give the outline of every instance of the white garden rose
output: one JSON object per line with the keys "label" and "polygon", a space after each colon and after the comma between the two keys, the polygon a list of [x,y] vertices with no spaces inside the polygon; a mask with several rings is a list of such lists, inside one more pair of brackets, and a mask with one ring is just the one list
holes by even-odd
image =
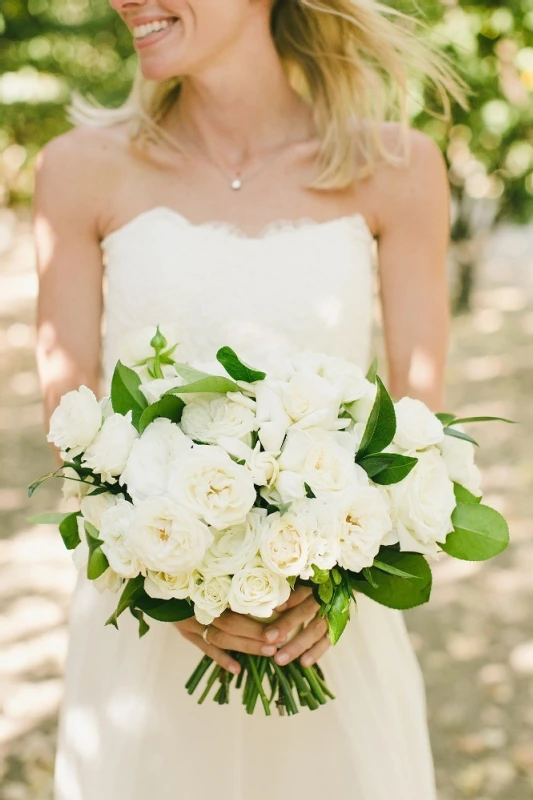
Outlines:
{"label": "white garden rose", "polygon": [[47,436],[47,441],[52,443],[64,452],[68,450],[68,458],[70,459],[82,453],[92,442],[96,436],[102,424],[103,418],[101,408],[93,392],[83,384],[78,390],[69,392],[62,396],[61,401],[51,416],[49,432]]}
{"label": "white garden rose", "polygon": [[291,420],[284,407],[280,392],[281,382],[266,379],[256,384],[256,416],[258,428],[258,435],[265,451],[270,452],[279,452],[288,429],[291,424]]}
{"label": "white garden rose", "polygon": [[395,409],[397,425],[396,431],[393,441],[397,446],[405,450],[421,450],[441,442],[444,435],[443,425],[439,420],[421,400],[404,397],[395,404]]}
{"label": "white garden rose", "polygon": [[67,501],[74,498],[80,503],[82,499],[89,491],[94,480],[92,476],[88,476],[81,480],[76,471],[69,467],[65,467],[62,471],[64,478],[62,486],[62,492],[63,498]]}
{"label": "white garden rose", "polygon": [[274,609],[287,601],[291,592],[291,588],[286,578],[273,572],[262,564],[261,559],[257,560],[246,566],[234,575],[231,581],[228,599],[231,610],[237,613],[246,614],[267,619],[273,615]]}
{"label": "white garden rose", "polygon": [[443,543],[453,528],[451,517],[456,505],[453,484],[449,478],[441,454],[435,446],[425,451],[411,453],[418,459],[418,463],[404,480],[387,488],[391,499],[391,511],[392,519],[397,531],[402,551],[419,552],[429,556],[436,556],[438,552],[437,543]]}
{"label": "white garden rose", "polygon": [[[78,571],[86,576],[89,558],[89,549],[82,526],[78,517],[78,529],[80,532],[80,537],[81,541],[71,553],[74,564]],[[109,567],[100,577],[92,581],[93,586],[101,593],[108,591],[116,593],[122,588],[124,582],[122,578],[118,575]]]}
{"label": "white garden rose", "polygon": [[130,546],[145,567],[156,572],[164,572],[174,575],[193,570],[202,560],[212,541],[212,536],[208,527],[186,508],[166,497],[147,498],[137,505],[134,521],[128,535]]}
{"label": "white garden rose", "polygon": [[317,427],[301,430],[292,427],[288,434],[279,459],[280,474],[275,485],[282,501],[286,503],[306,496],[305,482],[317,497],[325,497],[332,493],[343,491],[352,485],[367,484],[368,478],[364,470],[355,464],[355,448],[356,442],[353,436],[345,432],[329,432]]}
{"label": "white garden rose", "polygon": [[194,580],[195,574],[188,571],[177,575],[171,575],[162,571],[156,572],[148,569],[144,583],[144,589],[149,596],[155,599],[161,599],[165,600],[176,599],[186,599],[190,597]]}
{"label": "white garden rose", "polygon": [[[123,337],[119,345],[119,353],[120,361],[126,366],[131,368],[139,366],[143,364],[149,359],[154,357],[155,352],[150,344],[157,331],[157,326],[146,326],[146,327],[134,330]],[[158,326],[159,330],[167,340],[167,347],[164,349],[168,349],[178,342],[178,329],[176,325],[169,323]]]}
{"label": "white garden rose", "polygon": [[340,402],[340,394],[338,388],[319,376],[308,372],[296,372],[289,381],[281,386],[281,394],[285,410],[294,426],[298,428],[323,428],[327,430],[337,430],[346,424],[343,420],[339,420]]}
{"label": "white garden rose", "polygon": [[225,611],[228,607],[228,599],[231,586],[231,578],[226,575],[210,575],[208,576],[201,576],[193,583],[191,597],[194,603],[194,611],[196,619],[200,624],[209,625]]}
{"label": "white garden rose", "polygon": [[[447,435],[445,435],[439,444],[439,448],[442,455],[448,476],[452,481],[458,483],[478,498],[482,495],[481,482],[481,473],[475,462],[475,446],[470,442]],[[462,426],[453,426],[456,428],[462,431]]]}
{"label": "white garden rose", "polygon": [[174,368],[164,365],[163,372],[167,375],[163,378],[154,379],[149,378],[138,387],[150,405],[156,402],[169,390],[183,385],[187,382],[175,372]]}
{"label": "white garden rose", "polygon": [[212,531],[214,539],[198,569],[205,575],[232,575],[254,560],[258,553],[267,514],[266,510],[252,507],[244,522],[221,531]]}
{"label": "white garden rose", "polygon": [[256,486],[270,486],[276,481],[279,474],[279,464],[277,458],[278,453],[272,453],[262,450],[260,442],[257,442],[253,449],[240,440],[227,437],[220,437],[218,444],[233,457],[240,461],[244,461],[246,467],[249,471]]}
{"label": "white garden rose", "polygon": [[108,396],[104,396],[99,402],[100,407],[102,412],[102,416],[103,420],[107,419],[109,417],[114,413],[111,398]]}
{"label": "white garden rose", "polygon": [[178,425],[165,418],[159,418],[154,420],[134,442],[124,470],[120,477],[120,485],[126,485],[129,494],[136,504],[149,497],[160,496],[167,492],[169,478],[171,466],[187,453],[193,447],[193,443],[182,431]]}
{"label": "white garden rose", "polygon": [[86,450],[82,458],[82,464],[101,476],[103,481],[113,484],[124,469],[134,443],[139,435],[132,423],[132,412],[130,411],[125,415],[113,414],[105,420],[100,430],[93,441]]}
{"label": "white garden rose", "polygon": [[88,494],[81,500],[80,509],[83,517],[99,531],[100,531],[103,516],[108,510],[116,505],[119,501],[119,497],[109,492],[103,492],[95,494]]}
{"label": "white garden rose", "polygon": [[340,520],[334,503],[326,502],[316,499],[312,499],[307,502],[316,522],[315,528],[312,532],[309,544],[309,550],[307,566],[300,576],[303,580],[310,578],[313,574],[313,565],[322,570],[330,571],[340,560]]}
{"label": "white garden rose", "polygon": [[307,565],[308,561],[310,542],[316,528],[316,520],[305,500],[293,504],[289,510],[282,515],[278,512],[269,515],[263,530],[260,549],[260,553],[265,566],[276,573],[287,577],[300,575]]}
{"label": "white garden rose", "polygon": [[245,467],[234,462],[225,450],[218,446],[204,445],[197,445],[172,467],[169,483],[170,494],[175,500],[217,530],[223,530],[244,521],[256,498],[256,490],[250,473]]}
{"label": "white garden rose", "polygon": [[334,387],[342,403],[349,403],[358,400],[367,393],[367,382],[361,367],[341,357],[329,356],[319,353],[306,351],[297,355],[293,360],[296,369],[305,372],[312,372],[323,378]]}
{"label": "white garden rose", "polygon": [[247,403],[239,402],[224,395],[215,397],[199,395],[186,405],[183,411],[181,422],[182,430],[192,439],[211,444],[218,444],[220,437],[229,437],[243,440],[248,443],[250,439],[250,435],[257,427],[256,419],[254,411]]}
{"label": "white garden rose", "polygon": [[350,414],[356,423],[363,423],[365,427],[375,402],[377,390],[377,385],[369,381],[365,378],[363,386],[364,392],[359,398],[350,404]]}
{"label": "white garden rose", "polygon": [[99,539],[103,542],[101,548],[108,560],[110,567],[120,576],[128,579],[136,577],[141,570],[142,566],[132,549],[129,540],[129,534],[135,520],[135,510],[134,505],[121,498],[117,503],[106,511],[102,516],[99,531]]}
{"label": "white garden rose", "polygon": [[382,545],[392,530],[392,523],[387,503],[379,490],[372,486],[354,488],[339,499],[338,509],[340,522],[340,555],[339,564],[345,569],[356,572],[371,566]]}

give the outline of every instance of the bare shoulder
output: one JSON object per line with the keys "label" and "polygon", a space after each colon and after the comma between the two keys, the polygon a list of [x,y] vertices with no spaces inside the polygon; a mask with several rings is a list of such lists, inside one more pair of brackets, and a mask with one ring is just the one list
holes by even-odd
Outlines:
{"label": "bare shoulder", "polygon": [[[443,227],[447,225],[449,209],[449,186],[445,160],[437,144],[424,133],[411,129],[407,134],[407,157],[403,163],[390,163],[383,161],[378,164],[372,179],[372,191],[373,199],[379,218],[379,227],[383,229],[389,227],[394,220],[416,217],[419,223],[425,219],[436,215],[441,219]],[[405,140],[399,125],[387,124],[382,127],[382,139],[387,151],[401,158],[402,150]]]}
{"label": "bare shoulder", "polygon": [[36,165],[36,180],[34,205],[36,212],[52,216],[57,212],[65,218],[65,214],[70,208],[71,214],[83,217],[96,231],[100,228],[101,215],[105,216],[105,198],[109,196],[109,189],[116,180],[126,156],[127,144],[127,133],[123,125],[105,127],[77,127],[49,141],[38,153]]}

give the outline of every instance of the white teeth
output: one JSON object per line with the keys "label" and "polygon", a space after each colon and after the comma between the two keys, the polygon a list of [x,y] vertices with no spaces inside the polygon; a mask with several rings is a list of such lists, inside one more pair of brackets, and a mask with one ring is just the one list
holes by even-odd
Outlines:
{"label": "white teeth", "polygon": [[168,19],[164,20],[159,20],[133,27],[133,35],[134,39],[142,38],[150,34],[170,27],[177,20],[173,19]]}

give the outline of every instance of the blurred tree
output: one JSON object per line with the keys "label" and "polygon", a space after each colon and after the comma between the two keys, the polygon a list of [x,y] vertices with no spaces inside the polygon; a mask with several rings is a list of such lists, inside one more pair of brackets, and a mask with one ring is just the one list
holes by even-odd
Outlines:
{"label": "blurred tree", "polygon": [[[454,205],[453,237],[459,269],[459,307],[467,307],[475,264],[487,232],[500,218],[524,223],[533,217],[533,0],[507,0],[504,6],[497,0],[424,0],[420,11],[428,24],[427,36],[446,51],[473,91],[469,111],[454,104],[450,124],[422,109],[434,101],[421,86],[413,85],[411,108],[414,124],[439,142],[449,163]],[[107,104],[116,105],[126,96],[136,63],[128,32],[106,0],[2,0],[0,13],[0,180],[4,185],[5,201],[14,202],[31,198],[31,164],[36,153],[47,140],[68,128],[63,109],[73,86]],[[389,0],[389,5],[419,17],[417,0]]]}

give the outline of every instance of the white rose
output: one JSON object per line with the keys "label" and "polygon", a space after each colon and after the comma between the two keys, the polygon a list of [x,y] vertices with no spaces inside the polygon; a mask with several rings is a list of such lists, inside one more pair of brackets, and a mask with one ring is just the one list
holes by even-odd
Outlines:
{"label": "white rose", "polygon": [[[439,446],[444,461],[448,476],[452,481],[459,484],[478,497],[482,495],[481,482],[481,473],[475,462],[475,447],[472,443],[445,434]],[[461,426],[454,426],[461,430]]]}
{"label": "white rose", "polygon": [[339,500],[340,534],[340,565],[345,569],[356,572],[371,566],[380,549],[393,527],[387,504],[381,492],[376,487],[369,486],[354,488]]}
{"label": "white rose", "polygon": [[309,553],[309,544],[316,528],[316,522],[305,501],[301,501],[292,505],[288,511],[282,515],[278,512],[269,515],[263,531],[260,549],[261,556],[266,567],[276,573],[287,577],[300,575],[307,565]]}
{"label": "white rose", "polygon": [[419,450],[440,443],[444,435],[442,423],[422,401],[404,396],[395,406],[397,425],[396,433],[393,442],[399,447],[405,450]]}
{"label": "white rose", "polygon": [[231,581],[228,599],[230,607],[236,613],[247,614],[262,618],[267,618],[271,617],[276,607],[286,602],[290,596],[291,588],[286,578],[269,570],[258,560],[246,566],[234,575]]}
{"label": "white rose", "polygon": [[114,414],[107,418],[91,444],[85,452],[82,458],[83,465],[101,476],[102,480],[111,484],[116,482],[116,478],[123,472],[134,442],[140,436],[131,422],[133,412],[129,411],[126,415]]}
{"label": "white rose", "polygon": [[116,505],[120,501],[118,496],[108,492],[92,494],[87,495],[81,500],[80,508],[83,517],[99,531],[100,531],[103,516],[108,510]]}
{"label": "white rose", "polygon": [[222,531],[213,531],[214,540],[207,552],[199,570],[203,575],[232,575],[254,560],[259,550],[260,542],[267,514],[266,510],[253,507],[248,514],[244,522]]}
{"label": "white rose", "polygon": [[355,438],[346,432],[329,432],[319,428],[311,428],[304,430],[292,428],[287,435],[286,441],[279,459],[280,474],[275,486],[283,502],[304,498],[306,493],[304,483],[307,483],[317,497],[343,491],[351,485],[368,484],[368,479],[364,470],[355,464]]}
{"label": "white rose", "polygon": [[392,518],[397,531],[401,549],[405,551],[418,552],[431,556],[436,556],[438,552],[437,543],[445,541],[447,536],[453,529],[451,517],[456,505],[453,485],[448,476],[444,462],[437,447],[413,454],[418,458],[418,463],[405,479],[399,483],[388,487],[391,503]]}
{"label": "white rose", "polygon": [[251,432],[255,430],[257,425],[254,411],[247,405],[224,396],[207,397],[200,395],[187,404],[183,410],[181,425],[183,431],[192,439],[211,444],[217,444],[220,437],[229,437],[239,439],[249,439]]}
{"label": "white rose", "polygon": [[204,557],[206,550],[211,545],[212,537],[209,528],[187,509],[166,497],[147,498],[137,506],[134,522],[128,533],[128,539],[132,550],[146,568],[158,572],[164,572],[174,575],[193,570]]}
{"label": "white rose", "polygon": [[291,420],[286,411],[280,395],[280,389],[281,383],[266,379],[256,384],[256,415],[259,438],[265,450],[269,452],[279,452],[288,429],[291,424]]}
{"label": "white rose", "polygon": [[200,624],[207,625],[211,624],[215,618],[218,618],[228,607],[228,598],[231,585],[231,578],[226,575],[209,575],[211,576],[202,577],[193,583],[191,597],[194,602],[194,610],[196,619]]}
{"label": "white rose", "polygon": [[193,443],[182,431],[178,425],[165,418],[158,418],[149,425],[138,439],[134,442],[124,470],[120,477],[120,485],[127,485],[127,491],[136,504],[149,497],[164,495],[167,490],[171,465],[193,447]]}
{"label": "white rose", "polygon": [[79,503],[87,493],[91,487],[90,484],[94,483],[94,479],[90,476],[85,477],[82,482],[75,470],[69,467],[65,467],[62,471],[64,478],[62,486],[62,492],[63,498],[67,501],[74,497]]}
{"label": "white rose", "polygon": [[156,572],[148,569],[144,583],[144,589],[149,596],[155,599],[161,599],[165,600],[174,599],[186,599],[190,597],[194,580],[194,574],[188,571],[177,575],[171,575],[162,571]]}
{"label": "white rose", "polygon": [[244,521],[256,498],[256,490],[250,472],[243,466],[235,463],[224,449],[216,446],[206,445],[197,445],[172,467],[169,484],[169,490],[174,499],[216,529],[221,530]]}
{"label": "white rose", "polygon": [[169,368],[165,365],[162,371],[168,375],[164,378],[152,379],[148,379],[139,386],[140,390],[150,405],[156,402],[168,391],[173,388],[184,385],[185,381],[179,376],[175,372],[174,368]]}
{"label": "white rose", "polygon": [[340,519],[334,504],[330,502],[324,502],[317,499],[311,499],[308,503],[316,520],[316,526],[310,538],[308,560],[306,568],[300,575],[303,579],[309,579],[313,574],[313,565],[322,570],[329,571],[338,564],[340,557]]}
{"label": "white rose", "polygon": [[[72,552],[72,557],[74,564],[78,571],[86,575],[89,558],[89,548],[86,540],[81,518],[78,518],[78,529],[80,533],[80,542]],[[91,581],[95,588],[101,593],[108,591],[116,593],[123,587],[123,579],[109,567],[98,579]]]}
{"label": "white rose", "polygon": [[218,444],[232,456],[238,460],[245,462],[245,466],[250,472],[255,485],[260,486],[270,486],[276,481],[279,474],[279,464],[275,453],[271,453],[261,450],[261,445],[258,441],[253,449],[240,440],[227,437],[220,437]]}
{"label": "white rose", "polygon": [[66,393],[53,413],[50,420],[50,428],[47,437],[47,441],[52,443],[63,451],[68,450],[68,458],[72,458],[80,454],[89,446],[96,436],[102,424],[102,410],[93,392],[83,384],[78,390]]}
{"label": "white rose", "polygon": [[343,426],[343,421],[339,420],[340,398],[338,389],[320,376],[305,372],[296,372],[287,383],[281,385],[281,394],[285,409],[292,423],[299,428],[319,427],[327,430],[336,429]]}
{"label": "white rose", "polygon": [[324,355],[320,353],[304,352],[294,358],[293,362],[297,370],[314,373],[325,379],[328,383],[334,387],[339,396],[342,403],[349,403],[358,400],[367,393],[367,382],[361,367],[341,357]]}
{"label": "white rose", "polygon": [[[154,357],[155,352],[150,343],[157,331],[157,326],[148,326],[141,329],[137,329],[125,335],[119,345],[120,361],[126,366],[132,368],[143,364],[149,359]],[[178,342],[178,329],[173,323],[158,326],[160,331],[166,339],[167,343],[166,351]]]}
{"label": "white rose", "polygon": [[363,423],[365,427],[375,402],[377,390],[377,385],[365,379],[364,384],[365,390],[361,397],[350,404],[350,414],[356,423]]}
{"label": "white rose", "polygon": [[103,543],[100,547],[107,558],[110,566],[119,576],[130,579],[136,577],[141,570],[141,564],[132,549],[129,542],[129,533],[134,523],[135,515],[135,507],[130,503],[122,499],[103,514],[99,531],[99,538]]}

